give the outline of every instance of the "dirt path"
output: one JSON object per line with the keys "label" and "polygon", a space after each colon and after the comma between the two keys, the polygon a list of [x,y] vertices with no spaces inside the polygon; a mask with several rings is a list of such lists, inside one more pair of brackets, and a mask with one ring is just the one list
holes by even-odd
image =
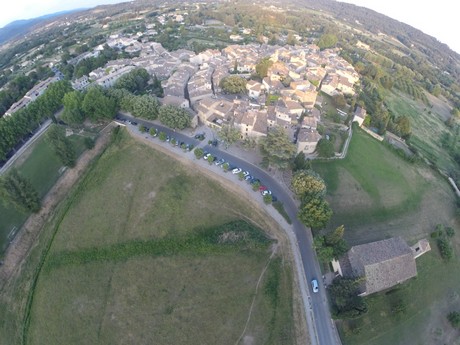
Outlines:
{"label": "dirt path", "polygon": [[42,207],[39,212],[30,216],[6,251],[3,264],[0,268],[0,290],[4,285],[15,273],[20,272],[24,259],[32,248],[42,228],[52,215],[56,207],[64,198],[73,186],[83,174],[93,159],[103,151],[109,141],[113,123],[103,129],[92,150],[86,150],[78,160],[74,168],[66,170],[42,201]]}

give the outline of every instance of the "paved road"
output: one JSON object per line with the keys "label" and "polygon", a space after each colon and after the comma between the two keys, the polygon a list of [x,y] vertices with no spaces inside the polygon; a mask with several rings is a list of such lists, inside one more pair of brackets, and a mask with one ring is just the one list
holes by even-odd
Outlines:
{"label": "paved road", "polygon": [[319,293],[313,293],[310,288],[311,307],[313,314],[316,332],[316,340],[313,335],[312,344],[327,345],[332,345],[341,344],[334,325],[332,321],[326,296],[326,292],[322,280],[321,271],[313,249],[313,239],[310,229],[306,228],[297,218],[297,206],[289,194],[270,174],[256,166],[215,147],[203,143],[182,133],[176,132],[166,127],[139,119],[130,117],[126,115],[119,115],[120,118],[126,119],[144,125],[149,128],[153,126],[178,140],[196,146],[200,145],[206,151],[217,157],[225,159],[229,163],[245,170],[250,171],[251,175],[261,180],[262,184],[268,187],[277,198],[284,204],[286,211],[291,219],[293,230],[297,240],[306,279],[309,283],[312,279],[317,279],[319,283]]}

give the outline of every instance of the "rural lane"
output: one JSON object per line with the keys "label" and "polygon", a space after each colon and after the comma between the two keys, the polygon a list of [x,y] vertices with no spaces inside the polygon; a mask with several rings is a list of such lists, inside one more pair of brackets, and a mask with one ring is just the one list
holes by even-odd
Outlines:
{"label": "rural lane", "polygon": [[[310,229],[306,228],[297,218],[298,207],[288,191],[272,176],[267,172],[256,166],[223,150],[203,143],[183,133],[177,132],[153,122],[147,121],[129,116],[125,114],[118,114],[119,118],[136,122],[149,128],[154,127],[170,136],[186,143],[201,147],[206,151],[217,157],[225,159],[227,162],[251,173],[251,175],[261,180],[262,184],[268,187],[277,198],[283,203],[287,213],[292,221],[292,230],[295,237],[294,243],[292,243],[294,251],[299,253],[304,277],[299,277],[299,280],[303,286],[302,297],[306,313],[307,321],[313,320],[314,326],[313,332],[310,331],[311,341],[311,345],[334,345],[341,344],[335,325],[331,317],[326,293],[320,268],[313,247],[313,239]],[[313,279],[317,279],[319,283],[319,292],[314,294],[308,284]],[[130,125],[131,129],[136,126]],[[310,329],[312,325],[308,325]]]}

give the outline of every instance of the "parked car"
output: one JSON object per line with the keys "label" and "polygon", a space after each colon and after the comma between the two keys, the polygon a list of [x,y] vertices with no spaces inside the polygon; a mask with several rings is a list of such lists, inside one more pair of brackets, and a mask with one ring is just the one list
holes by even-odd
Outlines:
{"label": "parked car", "polygon": [[246,177],[250,175],[249,171],[243,171],[243,176]]}
{"label": "parked car", "polygon": [[205,138],[205,133],[199,133],[195,135],[195,139],[197,139],[201,141],[203,141]]}
{"label": "parked car", "polygon": [[319,291],[318,281],[315,279],[314,278],[311,282],[313,292],[316,293]]}
{"label": "parked car", "polygon": [[219,166],[225,163],[225,160],[224,159],[220,159],[216,161],[215,164],[217,166]]}
{"label": "parked car", "polygon": [[272,195],[272,202],[274,202],[278,201],[277,197],[273,194]]}
{"label": "parked car", "polygon": [[170,142],[171,139],[168,135],[166,138],[166,142]]}
{"label": "parked car", "polygon": [[208,158],[211,154],[210,153],[206,153],[205,155],[204,153],[203,159],[205,160],[209,159]]}
{"label": "parked car", "polygon": [[133,121],[130,123],[134,126],[137,126],[138,124],[138,123]]}
{"label": "parked car", "polygon": [[270,195],[273,193],[271,191],[267,189],[268,190],[264,190],[260,193],[264,196],[266,195]]}
{"label": "parked car", "polygon": [[268,188],[266,186],[262,185],[259,187],[259,191],[262,192],[267,190]]}
{"label": "parked car", "polygon": [[240,168],[236,168],[232,169],[232,174],[238,174],[243,171],[242,170],[241,168]]}
{"label": "parked car", "polygon": [[244,179],[248,182],[251,182],[249,181],[253,179],[254,178],[250,175],[247,175],[247,177],[246,175]]}

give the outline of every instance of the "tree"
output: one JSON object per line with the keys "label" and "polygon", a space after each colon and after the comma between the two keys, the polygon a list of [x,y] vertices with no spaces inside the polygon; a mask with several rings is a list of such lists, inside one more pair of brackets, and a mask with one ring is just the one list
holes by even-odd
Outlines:
{"label": "tree", "polygon": [[333,143],[329,140],[325,138],[321,138],[318,142],[316,149],[316,153],[317,152],[319,157],[329,158],[334,156],[335,154],[335,149]]}
{"label": "tree", "polygon": [[306,159],[304,152],[299,152],[295,157],[292,163],[292,171],[295,172],[296,172],[300,170],[306,170],[311,169],[311,165],[310,161]]}
{"label": "tree", "polygon": [[344,255],[348,250],[348,246],[347,242],[343,239],[345,229],[343,225],[341,225],[332,232],[326,235],[325,237],[325,241],[326,245],[331,247],[332,249],[333,257],[337,259]]}
{"label": "tree", "polygon": [[315,198],[301,205],[298,216],[302,223],[308,227],[319,229],[324,228],[330,219],[332,215],[332,211],[327,201],[317,198]]}
{"label": "tree", "polygon": [[37,192],[30,182],[30,181],[20,175],[18,171],[14,168],[7,174],[0,178],[0,196],[3,201],[9,200],[16,208],[28,212],[38,212],[40,208],[40,200]]}
{"label": "tree", "polygon": [[63,100],[64,110],[62,115],[62,119],[69,124],[82,124],[85,118],[82,108],[82,101],[83,101],[81,93],[78,91],[73,91],[65,94]]}
{"label": "tree", "polygon": [[50,144],[53,150],[60,160],[63,165],[70,167],[74,167],[76,160],[76,154],[75,150],[70,141],[65,135],[61,128],[56,125],[52,125],[48,131],[46,137],[47,142]]}
{"label": "tree", "polygon": [[365,300],[361,297],[357,296],[359,292],[359,288],[362,278],[353,279],[343,278],[340,276],[334,279],[333,283],[329,288],[331,298],[333,314],[335,317],[346,318],[354,318],[366,313],[368,309]]}
{"label": "tree", "polygon": [[189,113],[185,110],[176,106],[172,105],[165,105],[160,107],[159,112],[159,118],[160,122],[169,127],[172,128],[184,129],[190,126],[191,120]]}
{"label": "tree", "polygon": [[150,76],[148,72],[143,68],[137,68],[124,75],[119,78],[115,83],[114,88],[125,89],[132,93],[143,93],[148,85],[148,81],[150,80]]}
{"label": "tree", "polygon": [[338,39],[336,38],[338,37],[333,34],[326,33],[321,36],[317,44],[320,49],[323,50],[325,49],[334,47],[337,43]]}
{"label": "tree", "polygon": [[325,262],[329,262],[334,258],[333,249],[332,247],[326,245],[324,236],[319,236],[319,235],[314,237],[314,247],[318,257],[321,261]]}
{"label": "tree", "polygon": [[133,95],[133,98],[131,108],[131,112],[134,116],[150,120],[154,120],[157,119],[159,110],[159,104],[158,100],[154,97],[148,95],[136,96]]}
{"label": "tree", "polygon": [[447,317],[449,321],[454,328],[460,328],[460,312],[452,311],[454,312],[450,312]]}
{"label": "tree", "polygon": [[220,137],[224,144],[226,148],[233,144],[239,140],[241,135],[239,130],[233,126],[229,125],[223,125],[221,129],[218,132],[218,136]]}
{"label": "tree", "polygon": [[339,93],[339,94],[334,95],[332,99],[333,105],[337,108],[343,109],[346,105],[347,103],[345,98],[343,94]]}
{"label": "tree", "polygon": [[231,75],[222,79],[220,83],[220,88],[221,86],[222,90],[228,93],[235,94],[242,93],[246,92],[246,85],[247,81],[243,78],[235,75]]}
{"label": "tree", "polygon": [[86,93],[83,100],[82,107],[84,113],[93,121],[98,121],[106,119],[111,119],[115,116],[116,110],[116,103],[114,99],[107,97],[101,87],[93,86]]}
{"label": "tree", "polygon": [[397,134],[398,134],[403,138],[407,139],[410,135],[411,134],[411,130],[410,119],[406,116],[401,116],[396,119],[395,123],[395,127]]}
{"label": "tree", "polygon": [[262,154],[268,165],[276,166],[283,169],[288,167],[290,161],[296,152],[296,148],[287,135],[286,131],[282,128],[277,126],[271,129],[268,133],[266,137],[260,140],[260,149]]}
{"label": "tree", "polygon": [[324,181],[317,173],[312,170],[301,170],[295,173],[291,181],[291,187],[294,193],[303,200],[306,200],[314,198],[323,198],[326,193],[326,186]]}
{"label": "tree", "polygon": [[266,77],[268,73],[268,69],[273,65],[273,61],[268,57],[265,57],[257,63],[255,68],[256,72],[256,75],[261,79],[265,78]]}
{"label": "tree", "polygon": [[166,141],[167,137],[166,133],[164,132],[160,132],[158,137],[160,141],[164,141],[162,142]]}
{"label": "tree", "polygon": [[272,195],[268,194],[267,194],[263,196],[263,200],[265,204],[271,204],[272,202]]}
{"label": "tree", "polygon": [[201,148],[196,148],[194,151],[195,156],[197,159],[201,159],[202,158],[204,154],[204,150]]}

